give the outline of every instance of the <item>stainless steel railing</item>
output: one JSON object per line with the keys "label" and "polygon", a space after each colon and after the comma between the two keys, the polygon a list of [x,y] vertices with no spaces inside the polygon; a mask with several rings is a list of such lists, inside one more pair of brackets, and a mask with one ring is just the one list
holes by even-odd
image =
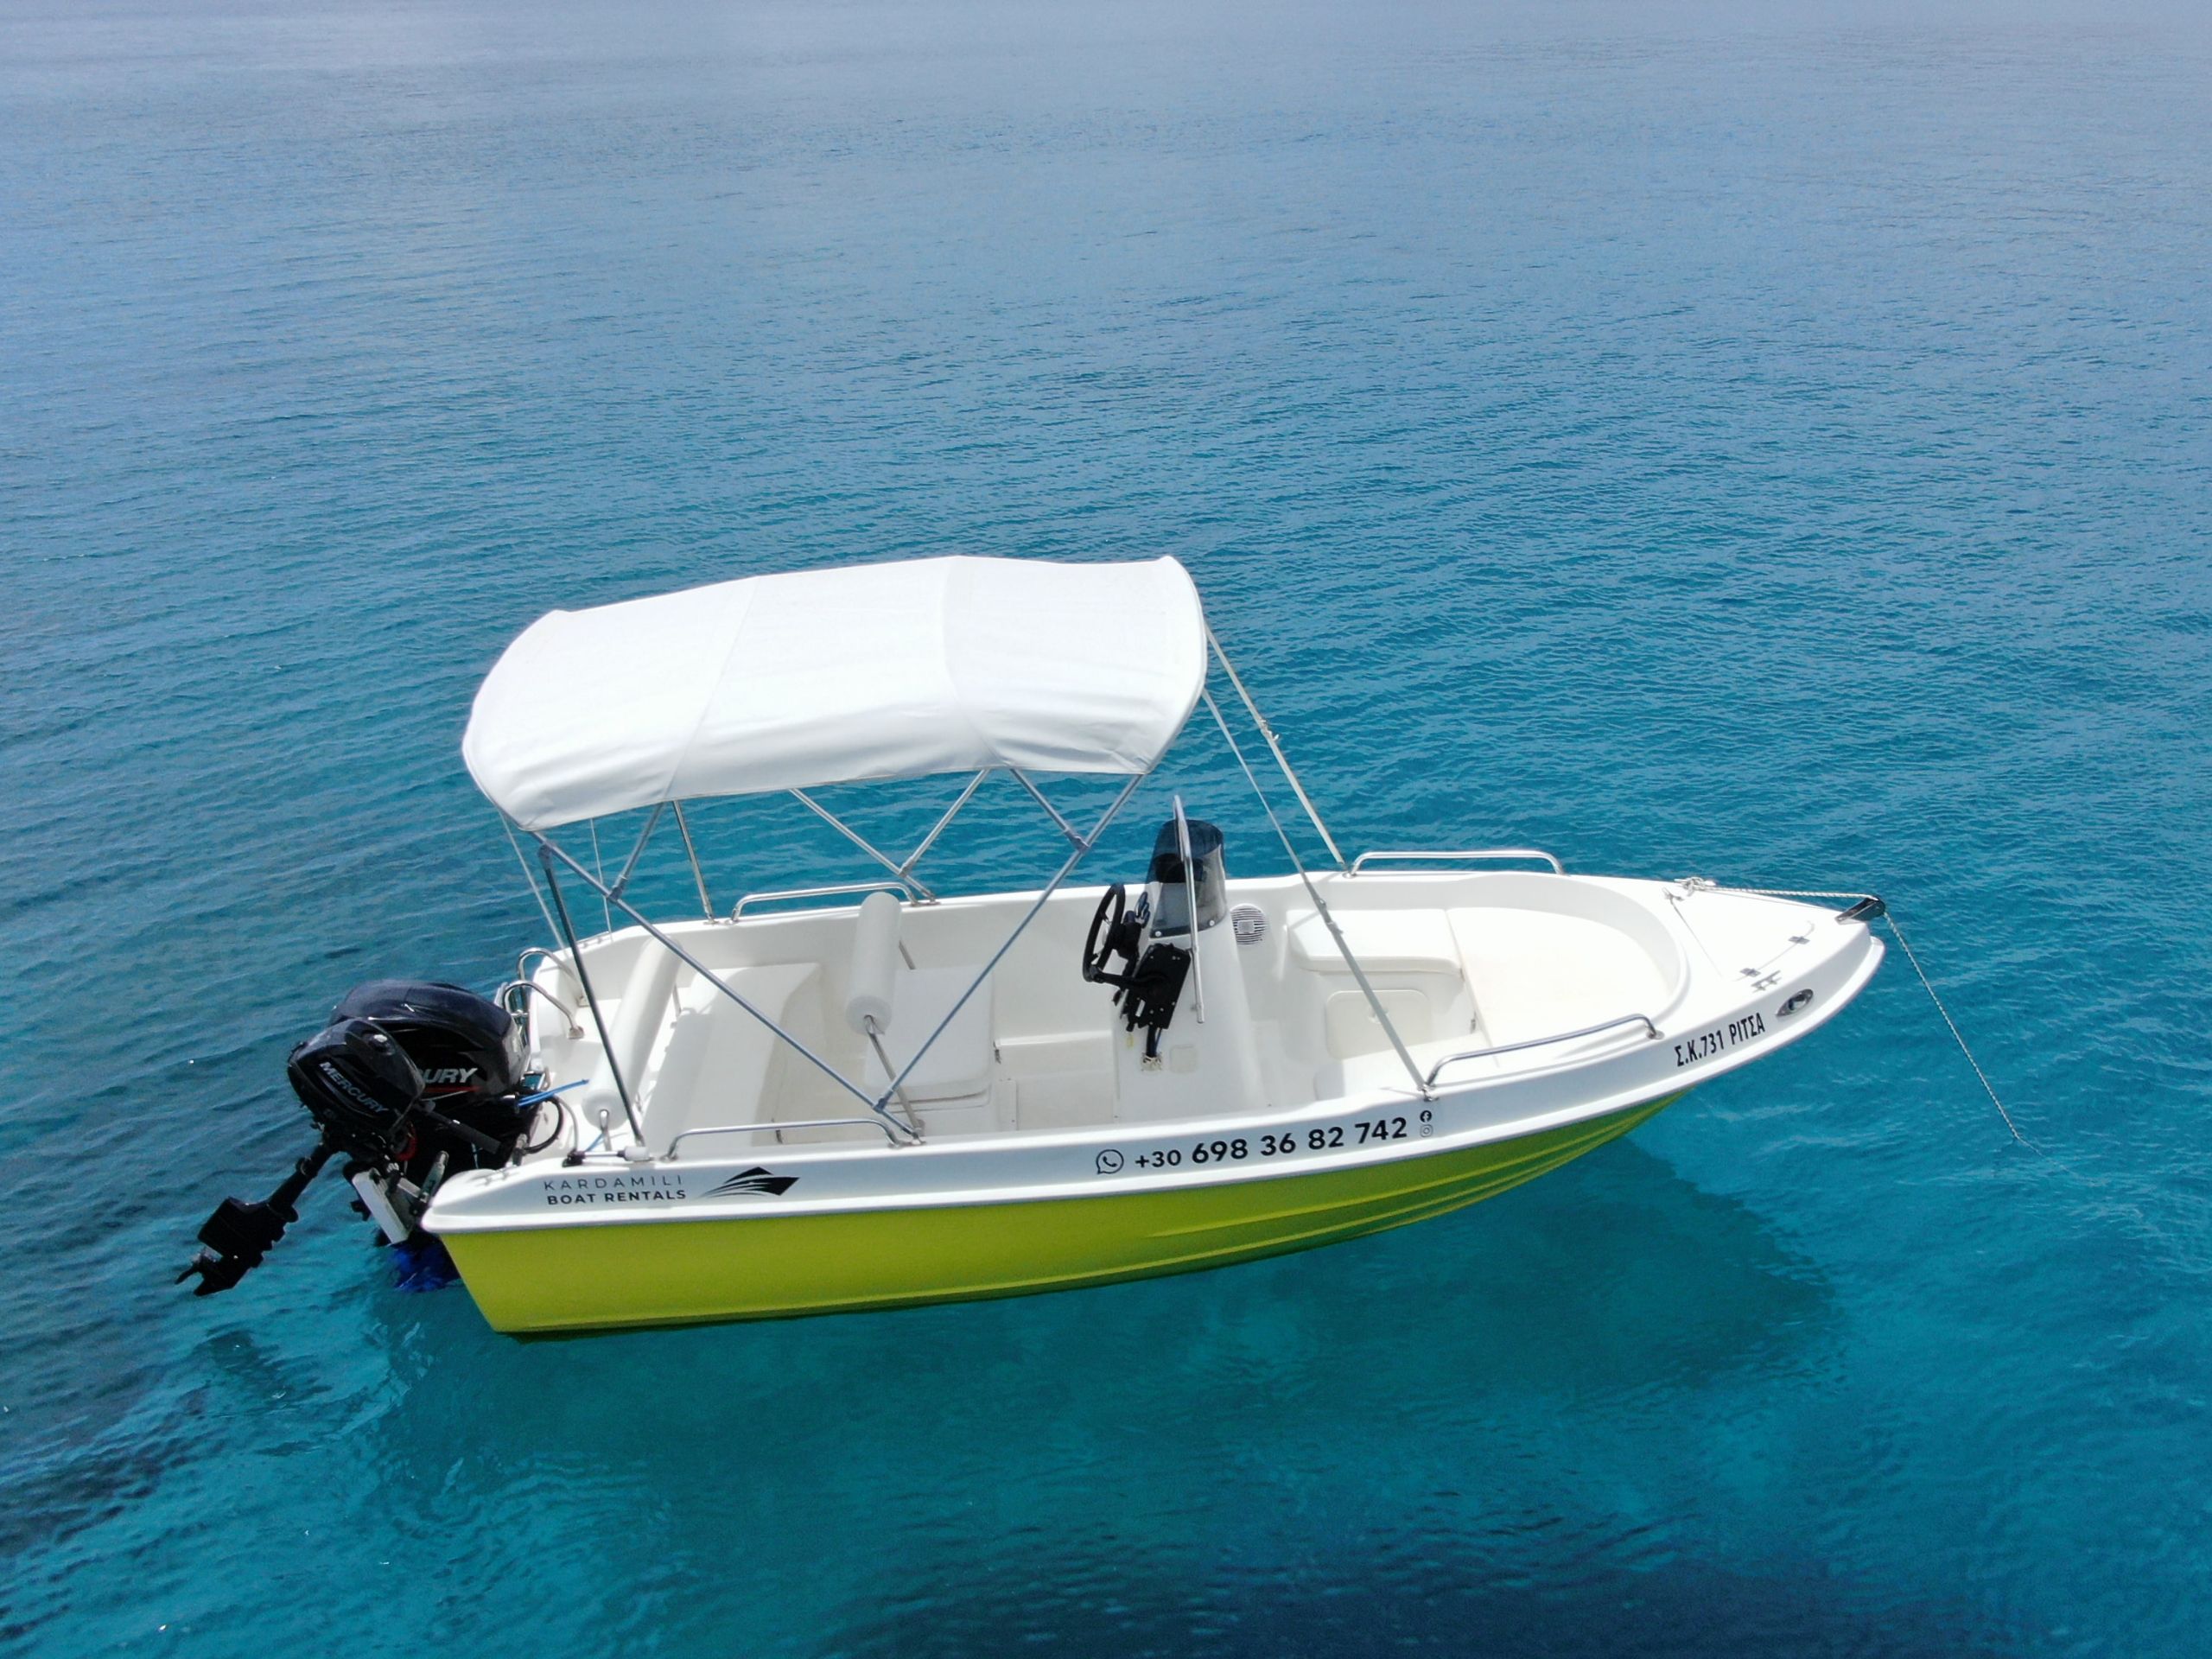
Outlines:
{"label": "stainless steel railing", "polygon": [[905,1131],[912,1137],[903,1142],[899,1137],[902,1126],[896,1126],[886,1117],[852,1117],[704,1127],[683,1129],[671,1140],[664,1156],[666,1161],[677,1161],[677,1150],[683,1141],[691,1137],[743,1133],[757,1133],[856,1126],[872,1127],[881,1130],[893,1145],[919,1144],[921,1138],[918,1133]]}
{"label": "stainless steel railing", "polygon": [[918,897],[915,886],[904,879],[889,877],[874,880],[785,890],[773,890],[748,893],[739,899],[729,914],[732,923],[741,918],[747,906],[763,903],[851,894],[863,894],[877,891],[894,891],[901,893],[910,903]]}
{"label": "stainless steel railing", "polygon": [[524,1001],[517,1000],[517,993],[533,993],[552,1005],[563,1016],[567,1027],[567,1035],[572,1039],[582,1038],[583,1032],[574,1008],[531,978],[518,978],[502,985],[495,995],[495,1001],[518,1020],[526,1020]]}
{"label": "stainless steel railing", "polygon": [[563,963],[567,957],[565,951],[545,947],[531,947],[523,950],[518,957],[515,978],[524,980],[531,979],[534,976],[530,964],[534,958],[554,962],[556,965]]}
{"label": "stainless steel railing", "polygon": [[1527,1050],[1599,1034],[1607,1031],[1631,1025],[1643,1026],[1649,1039],[1656,1039],[1661,1034],[1657,1025],[1648,1016],[1635,1013],[1577,1030],[1480,1049],[1459,1052],[1439,1059],[1427,1075],[1427,1084],[1433,1088],[1439,1075],[1448,1065]]}
{"label": "stainless steel railing", "polygon": [[1370,851],[1359,855],[1353,861],[1349,873],[1357,876],[1369,862],[1380,860],[1439,861],[1535,859],[1548,862],[1554,874],[1565,874],[1563,863],[1555,855],[1542,849],[1526,848],[1501,848],[1457,851]]}

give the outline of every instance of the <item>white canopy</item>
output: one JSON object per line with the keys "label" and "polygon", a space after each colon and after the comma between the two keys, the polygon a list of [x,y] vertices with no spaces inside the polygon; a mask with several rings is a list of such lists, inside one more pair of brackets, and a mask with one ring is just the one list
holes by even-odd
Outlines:
{"label": "white canopy", "polygon": [[1147,770],[1186,721],[1205,681],[1206,636],[1196,588],[1177,560],[1090,565],[974,557],[947,557],[749,578],[539,619],[511,644],[478,691],[462,749],[478,786],[518,824],[535,830],[666,801],[1004,766],[1064,772],[1134,773]]}

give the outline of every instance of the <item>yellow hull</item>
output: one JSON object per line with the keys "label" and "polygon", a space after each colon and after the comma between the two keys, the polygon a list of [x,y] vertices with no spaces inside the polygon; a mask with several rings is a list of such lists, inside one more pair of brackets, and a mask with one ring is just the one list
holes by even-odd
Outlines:
{"label": "yellow hull", "polygon": [[534,1334],[793,1316],[1033,1294],[1206,1268],[1317,1247],[1425,1219],[1484,1199],[1553,1169],[1634,1128],[1680,1096],[1671,1096],[1617,1114],[1510,1141],[1307,1174],[1081,1198],[692,1222],[645,1222],[448,1233],[442,1237],[485,1318],[501,1332]]}

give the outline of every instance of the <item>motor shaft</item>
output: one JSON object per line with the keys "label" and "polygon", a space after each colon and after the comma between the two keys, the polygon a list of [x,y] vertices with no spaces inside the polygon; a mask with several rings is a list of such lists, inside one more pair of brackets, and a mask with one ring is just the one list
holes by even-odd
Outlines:
{"label": "motor shaft", "polygon": [[338,1148],[326,1139],[296,1163],[292,1172],[264,1201],[250,1202],[227,1197],[198,1232],[202,1248],[176,1277],[175,1283],[199,1275],[194,1294],[204,1297],[232,1287],[259,1262],[297,1217],[297,1200]]}

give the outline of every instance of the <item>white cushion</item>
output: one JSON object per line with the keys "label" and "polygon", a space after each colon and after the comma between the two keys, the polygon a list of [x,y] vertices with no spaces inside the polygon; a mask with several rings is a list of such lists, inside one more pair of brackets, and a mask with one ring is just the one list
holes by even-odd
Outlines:
{"label": "white cushion", "polygon": [[[988,981],[975,991],[900,1086],[908,1100],[919,1103],[962,1099],[989,1091],[995,1064],[991,1032],[991,986]],[[974,970],[958,968],[902,970],[894,977],[892,1020],[880,1040],[894,1068],[903,1067],[940,1023],[958,996],[974,982]],[[866,1087],[880,1091],[889,1082],[870,1044],[864,1058]]]}
{"label": "white cushion", "polygon": [[[1446,912],[1434,909],[1363,911],[1332,907],[1331,913],[1362,969],[1372,973],[1433,973],[1456,976],[1461,972],[1458,949]],[[1290,925],[1289,938],[1292,960],[1310,971],[1349,974],[1343,956],[1320,913],[1306,911]]]}
{"label": "white cushion", "polygon": [[[648,1135],[662,1150],[682,1128],[746,1122],[762,1116],[769,1071],[784,1042],[773,1032],[688,969],[674,998],[677,1011],[651,1072],[639,1082]],[[817,972],[812,963],[753,967],[723,971],[721,977],[767,1017],[783,1024],[791,1003]],[[733,1139],[721,1144],[743,1146],[744,1141]]]}

